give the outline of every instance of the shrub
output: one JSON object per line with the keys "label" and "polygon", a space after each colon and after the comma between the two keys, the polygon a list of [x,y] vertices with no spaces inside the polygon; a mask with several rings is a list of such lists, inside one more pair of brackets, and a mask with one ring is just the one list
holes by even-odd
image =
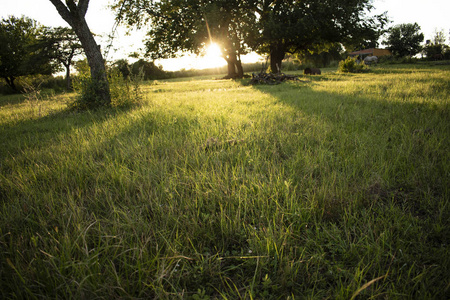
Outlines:
{"label": "shrub", "polygon": [[98,92],[101,88],[102,83],[97,80],[92,79],[88,74],[81,73],[73,82],[74,91],[78,94],[77,95],[74,102],[70,105],[72,109],[79,110],[87,110],[96,109],[100,107],[105,106],[102,97],[98,96]]}
{"label": "shrub", "polygon": [[339,62],[338,70],[339,72],[350,73],[355,73],[364,72],[368,70],[369,68],[364,62],[358,63],[356,57],[355,58],[347,57],[348,58],[344,60]]}
{"label": "shrub", "polygon": [[141,90],[141,82],[143,81],[144,73],[141,67],[137,74],[130,72],[129,76],[125,78],[120,71],[116,69],[111,71],[108,77],[110,85],[111,99],[111,105],[114,107],[126,107],[136,105],[141,103],[143,99],[143,94]]}
{"label": "shrub", "polygon": [[[124,78],[121,72],[117,69],[114,69],[109,72],[108,76],[111,98],[111,107],[126,107],[138,104],[143,100],[142,93],[140,87],[143,78],[142,71],[136,75],[131,75],[126,78]],[[103,106],[101,97],[99,97],[97,91],[102,88],[99,86],[101,83],[91,78],[88,73],[82,72],[74,81],[74,89],[77,94],[76,100],[72,103],[71,108],[78,110],[84,110],[95,109]]]}

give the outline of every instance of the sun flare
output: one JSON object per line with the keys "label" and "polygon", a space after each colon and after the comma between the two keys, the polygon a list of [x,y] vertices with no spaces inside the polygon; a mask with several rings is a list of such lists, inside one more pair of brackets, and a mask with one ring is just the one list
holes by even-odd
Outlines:
{"label": "sun flare", "polygon": [[219,45],[213,42],[207,47],[206,52],[206,57],[215,58],[220,58],[222,57],[222,53],[220,48]]}
{"label": "sun flare", "polygon": [[204,55],[197,58],[197,62],[195,64],[194,68],[199,69],[213,68],[217,68],[222,66],[226,63],[222,55],[221,49],[219,45],[213,42],[206,47],[204,51]]}

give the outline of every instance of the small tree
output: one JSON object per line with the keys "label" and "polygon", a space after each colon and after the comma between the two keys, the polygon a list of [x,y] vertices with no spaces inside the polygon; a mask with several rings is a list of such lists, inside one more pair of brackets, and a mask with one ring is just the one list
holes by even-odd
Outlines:
{"label": "small tree", "polygon": [[443,30],[440,31],[436,30],[434,34],[435,34],[432,41],[433,41],[433,44],[444,45],[446,39],[445,34]]}
{"label": "small tree", "polygon": [[83,48],[75,32],[71,28],[63,27],[59,27],[55,28],[48,28],[45,32],[40,44],[42,48],[46,49],[47,54],[51,59],[56,60],[57,64],[62,64],[66,70],[66,86],[69,91],[71,88],[70,70],[73,63],[73,59],[82,54],[83,52]]}
{"label": "small tree", "polygon": [[129,77],[130,73],[131,67],[127,59],[120,59],[116,61],[115,61],[112,68],[120,72],[125,79]]}
{"label": "small tree", "polygon": [[413,56],[417,54],[422,50],[421,43],[424,39],[424,35],[420,31],[420,26],[416,23],[412,24],[410,23],[408,24],[403,24],[397,25],[389,29],[388,32],[387,40],[383,42],[391,51],[394,55],[400,57],[409,56]]}
{"label": "small tree", "polygon": [[427,44],[424,48],[424,52],[427,58],[428,59],[435,60],[439,60],[444,59],[445,55],[449,50],[449,48],[445,43],[445,35],[443,31],[436,31],[431,43],[427,43]]}
{"label": "small tree", "polygon": [[155,65],[154,61],[147,61],[143,59],[141,59],[132,64],[131,69],[133,75],[136,75],[142,73],[143,77],[144,75],[144,80],[153,80],[157,79],[166,78],[168,77],[166,72],[163,70],[162,66],[159,66]]}

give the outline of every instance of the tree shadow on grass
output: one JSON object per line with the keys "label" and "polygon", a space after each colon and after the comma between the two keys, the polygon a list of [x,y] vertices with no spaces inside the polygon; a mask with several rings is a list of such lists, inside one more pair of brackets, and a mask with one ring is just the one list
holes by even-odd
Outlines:
{"label": "tree shadow on grass", "polygon": [[9,95],[0,95],[0,107],[4,107],[10,105],[14,105],[22,103],[26,101],[24,95],[20,94],[13,94]]}
{"label": "tree shadow on grass", "polygon": [[[29,100],[26,93],[1,94],[0,92],[0,108],[3,107],[10,105],[16,105],[25,103]],[[53,101],[52,98],[58,97],[62,97],[66,95],[71,95],[64,92],[55,92],[55,90],[51,89],[46,89],[40,90],[36,89],[39,93],[40,101]]]}
{"label": "tree shadow on grass", "polygon": [[[278,86],[253,86],[256,90],[269,94],[278,102],[291,108],[312,120],[318,120],[325,132],[316,143],[305,142],[306,150],[324,158],[317,161],[319,165],[326,166],[312,170],[314,178],[319,178],[318,183],[324,185],[323,181],[339,180],[348,190],[360,195],[369,206],[372,200],[380,198],[385,201],[394,198],[403,205],[409,206],[416,215],[429,215],[428,211],[435,215],[439,213],[436,209],[421,201],[422,197],[430,197],[436,203],[448,195],[449,173],[445,170],[450,167],[448,162],[450,158],[446,149],[450,148],[449,139],[450,123],[442,121],[450,119],[450,112],[444,98],[439,104],[433,103],[408,101],[408,91],[399,91],[401,98],[383,98],[393,96],[380,94],[382,90],[352,90],[342,93],[315,87],[313,82],[309,84],[284,83]],[[292,164],[298,164],[298,169],[302,169],[302,163],[298,159],[303,151],[290,149],[290,153]],[[291,174],[293,185],[301,186],[304,175]],[[339,203],[339,192],[331,192],[329,201]],[[279,130],[289,131],[282,122],[278,122]],[[331,205],[330,212],[337,208],[331,204],[324,205]],[[288,115],[282,115],[280,119],[287,119]],[[297,133],[291,139],[299,138]],[[330,185],[331,189],[339,187]],[[308,159],[317,159],[312,156]]]}
{"label": "tree shadow on grass", "polygon": [[128,109],[101,109],[94,111],[77,112],[67,108],[55,112],[51,112],[42,117],[36,117],[0,125],[0,142],[3,146],[0,150],[0,161],[9,157],[18,155],[26,149],[40,148],[44,149],[56,139],[75,130],[83,128],[87,128],[97,124],[105,122],[122,114],[127,112]]}

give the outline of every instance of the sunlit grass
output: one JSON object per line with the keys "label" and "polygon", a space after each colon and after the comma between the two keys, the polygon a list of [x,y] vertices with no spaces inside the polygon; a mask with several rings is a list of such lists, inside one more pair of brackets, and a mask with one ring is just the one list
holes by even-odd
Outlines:
{"label": "sunlit grass", "polygon": [[64,98],[53,97],[36,104],[8,96],[0,97],[0,191],[1,205],[0,238],[0,287],[2,298],[58,297],[63,298],[181,298],[204,299],[208,297],[229,299],[312,298],[348,299],[357,294],[362,297],[443,299],[448,292],[449,178],[449,68],[405,67],[378,67],[372,73],[355,75],[328,73],[276,86],[249,86],[246,81],[201,80],[157,81],[144,87],[146,103],[133,109],[74,113],[67,111]]}

